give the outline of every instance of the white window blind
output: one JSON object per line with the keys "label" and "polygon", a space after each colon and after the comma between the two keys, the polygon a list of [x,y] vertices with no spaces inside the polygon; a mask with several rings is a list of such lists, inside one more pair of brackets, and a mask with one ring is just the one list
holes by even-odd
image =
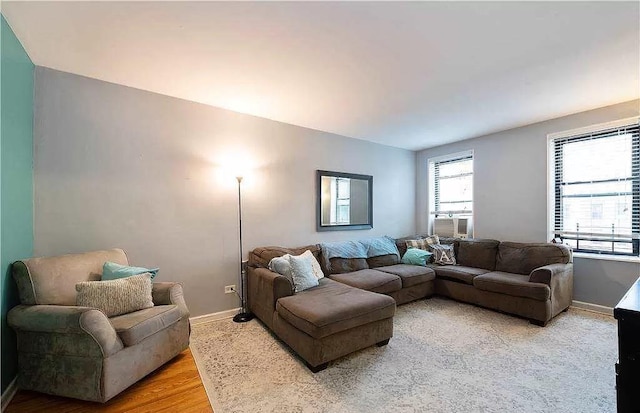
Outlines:
{"label": "white window blind", "polygon": [[630,124],[578,135],[552,139],[554,166],[554,236],[571,246],[575,251],[595,253],[639,256],[640,222],[640,139],[638,122]]}
{"label": "white window blind", "polygon": [[429,166],[433,177],[432,181],[434,198],[434,208],[430,213],[437,216],[442,215],[446,216],[455,215],[471,215],[473,206],[473,154],[466,154],[464,155],[443,160],[431,161]]}

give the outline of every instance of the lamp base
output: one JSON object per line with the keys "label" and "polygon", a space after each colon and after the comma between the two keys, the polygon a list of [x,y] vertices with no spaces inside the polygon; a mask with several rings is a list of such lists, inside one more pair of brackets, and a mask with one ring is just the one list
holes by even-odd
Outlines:
{"label": "lamp base", "polygon": [[233,317],[233,321],[237,323],[242,323],[247,322],[253,319],[254,319],[255,315],[251,313],[247,313],[243,312],[237,314]]}

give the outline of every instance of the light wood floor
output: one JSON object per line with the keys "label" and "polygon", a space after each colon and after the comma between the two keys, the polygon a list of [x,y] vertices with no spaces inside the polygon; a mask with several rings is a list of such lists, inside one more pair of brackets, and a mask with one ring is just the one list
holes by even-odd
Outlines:
{"label": "light wood floor", "polygon": [[34,392],[19,390],[6,409],[5,413],[30,412],[62,412],[69,413],[92,412],[133,412],[137,413],[148,412],[193,412],[214,413],[210,404],[190,350],[188,349],[168,363],[126,390],[105,404],[95,403],[42,394]]}

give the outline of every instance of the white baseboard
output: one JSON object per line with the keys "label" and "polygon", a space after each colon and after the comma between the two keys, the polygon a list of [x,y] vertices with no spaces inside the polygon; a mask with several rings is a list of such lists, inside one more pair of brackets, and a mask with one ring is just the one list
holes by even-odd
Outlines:
{"label": "white baseboard", "polygon": [[594,312],[608,315],[613,316],[613,308],[595,304],[578,301],[574,300],[572,303],[572,307],[585,310]]}
{"label": "white baseboard", "polygon": [[1,411],[4,412],[6,408],[12,399],[15,395],[17,391],[17,377],[11,381],[6,390],[2,393],[1,398]]}
{"label": "white baseboard", "polygon": [[207,323],[213,321],[230,318],[236,315],[240,310],[240,308],[234,308],[234,309],[213,313],[203,315],[189,318],[192,325]]}

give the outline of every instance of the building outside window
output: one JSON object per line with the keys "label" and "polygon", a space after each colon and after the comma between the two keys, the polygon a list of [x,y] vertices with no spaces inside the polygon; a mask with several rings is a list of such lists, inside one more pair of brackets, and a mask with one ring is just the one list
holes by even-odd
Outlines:
{"label": "building outside window", "polygon": [[638,120],[634,119],[585,130],[552,135],[550,141],[551,156],[550,161],[553,192],[552,197],[553,237],[569,245],[577,252],[638,256],[640,232],[640,141]]}

